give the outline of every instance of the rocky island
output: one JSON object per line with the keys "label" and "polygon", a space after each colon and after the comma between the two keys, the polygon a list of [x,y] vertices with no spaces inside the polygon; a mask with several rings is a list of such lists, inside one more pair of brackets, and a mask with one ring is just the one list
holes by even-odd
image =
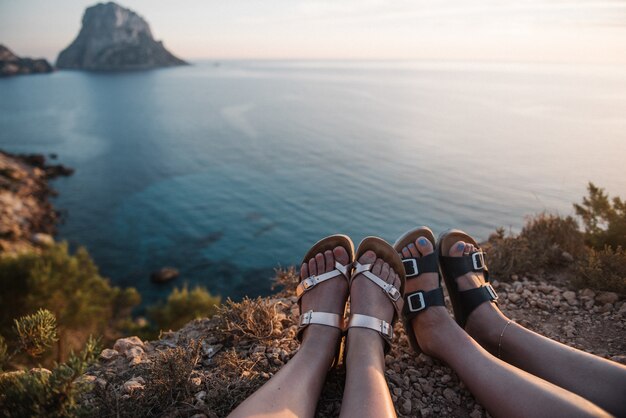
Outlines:
{"label": "rocky island", "polygon": [[181,65],[186,65],[186,62],[178,58],[165,49],[162,42],[154,40],[148,23],[138,14],[115,3],[103,3],[87,8],[83,16],[81,29],[75,40],[59,54],[56,64],[59,69],[76,69],[96,71],[113,71],[140,70]]}
{"label": "rocky island", "polygon": [[18,56],[5,46],[0,44],[0,77],[4,77],[8,76],[41,73],[48,73],[53,71],[53,68],[47,60],[43,59],[22,58]]}

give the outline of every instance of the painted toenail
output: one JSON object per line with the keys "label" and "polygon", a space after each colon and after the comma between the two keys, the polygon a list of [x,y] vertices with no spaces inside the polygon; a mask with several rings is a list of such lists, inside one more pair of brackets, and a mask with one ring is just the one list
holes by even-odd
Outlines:
{"label": "painted toenail", "polygon": [[427,240],[423,237],[420,237],[418,240],[419,245],[425,246],[427,244]]}
{"label": "painted toenail", "polygon": [[416,246],[412,243],[410,243],[409,246],[409,248],[413,248]]}
{"label": "painted toenail", "polygon": [[461,250],[462,249],[465,247],[465,244],[462,242],[457,245],[457,249]]}

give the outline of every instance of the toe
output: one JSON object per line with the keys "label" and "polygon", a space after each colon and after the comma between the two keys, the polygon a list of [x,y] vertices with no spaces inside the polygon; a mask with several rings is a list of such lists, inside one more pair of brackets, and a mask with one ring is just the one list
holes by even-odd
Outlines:
{"label": "toe", "polygon": [[376,259],[376,261],[373,266],[371,270],[372,273],[377,276],[380,277],[382,269],[383,264],[383,260],[381,259]]}
{"label": "toe", "polygon": [[333,270],[335,265],[334,260],[333,252],[329,250],[324,251],[325,271],[327,272]]}
{"label": "toe", "polygon": [[402,257],[405,258],[410,258],[411,256],[411,254],[408,248],[406,247],[405,246],[402,250]]}
{"label": "toe", "polygon": [[380,278],[389,282],[393,277],[394,276],[390,275],[390,268],[389,264],[385,262],[382,266],[381,271]]}
{"label": "toe", "polygon": [[371,264],[375,262],[376,260],[376,255],[373,251],[369,250],[368,250],[358,259],[359,263],[364,265],[367,264]]}
{"label": "toe", "polygon": [[308,261],[308,268],[309,276],[316,275],[318,274],[317,271],[316,261],[315,256]]}
{"label": "toe", "polygon": [[319,253],[317,254],[316,254],[315,258],[317,270],[317,274],[322,274],[324,271],[325,273],[325,268],[324,255],[320,253]]}
{"label": "toe", "polygon": [[334,259],[336,260],[343,265],[347,265],[349,261],[349,257],[348,253],[345,248],[341,247],[337,247],[333,249]]}
{"label": "toe", "polygon": [[393,275],[393,280],[392,284],[399,290],[401,286],[401,281],[399,276],[394,272]]}
{"label": "toe", "polygon": [[301,266],[300,273],[301,280],[303,280],[310,276],[309,275],[308,265],[305,263],[304,262]]}
{"label": "toe", "polygon": [[412,256],[415,257],[419,257],[420,255],[417,248],[416,248],[415,244],[411,243],[408,246],[409,251]]}
{"label": "toe", "polygon": [[467,256],[468,255],[472,252],[473,248],[473,245],[468,243],[466,243],[463,253],[463,255]]}
{"label": "toe", "polygon": [[458,241],[450,248],[449,255],[453,257],[459,257],[463,255],[463,252],[466,246],[465,242],[461,241]]}
{"label": "toe", "polygon": [[416,241],[417,248],[422,255],[424,256],[433,253],[434,249],[432,243],[428,239],[424,237],[419,237]]}

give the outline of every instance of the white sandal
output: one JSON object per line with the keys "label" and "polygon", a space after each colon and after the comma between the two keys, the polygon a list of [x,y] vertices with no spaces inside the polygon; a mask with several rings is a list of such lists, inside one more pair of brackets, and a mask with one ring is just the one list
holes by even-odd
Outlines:
{"label": "white sandal", "polygon": [[[301,343],[304,331],[308,326],[314,324],[327,326],[340,329],[343,335],[345,328],[345,306],[343,314],[324,312],[319,312],[311,310],[301,313],[301,299],[304,294],[322,282],[336,278],[342,278],[350,282],[350,276],[354,259],[354,245],[350,238],[344,235],[332,235],[321,240],[311,247],[311,248],[304,257],[302,263],[306,263],[318,253],[323,253],[328,250],[332,250],[337,247],[343,247],[348,254],[349,260],[348,264],[344,265],[335,260],[335,270],[318,275],[311,275],[300,282],[296,289],[296,294],[300,311],[299,323],[296,337]],[[333,363],[333,365],[339,364],[341,355],[342,337],[339,342]]]}
{"label": "white sandal", "polygon": [[366,237],[359,245],[355,259],[358,260],[366,251],[371,250],[375,252],[377,256],[387,262],[394,271],[400,278],[401,284],[400,289],[396,288],[393,284],[386,282],[371,272],[373,264],[362,265],[357,261],[353,262],[354,268],[350,281],[350,289],[357,276],[361,275],[377,285],[389,299],[395,308],[394,316],[391,323],[375,317],[356,313],[351,313],[347,326],[346,331],[354,327],[371,329],[379,333],[385,342],[385,354],[390,350],[393,337],[393,325],[401,313],[404,301],[403,296],[405,281],[405,273],[401,259],[395,250],[385,241],[376,237]]}

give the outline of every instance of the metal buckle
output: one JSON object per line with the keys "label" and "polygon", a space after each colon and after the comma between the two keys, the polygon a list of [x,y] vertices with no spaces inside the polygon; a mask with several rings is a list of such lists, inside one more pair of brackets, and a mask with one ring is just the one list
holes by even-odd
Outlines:
{"label": "metal buckle", "polygon": [[401,295],[397,288],[393,287],[395,286],[390,285],[386,290],[386,291],[389,296],[394,302],[398,300],[399,299]]}
{"label": "metal buckle", "polygon": [[306,312],[300,316],[299,325],[299,327],[302,327],[306,325],[310,324],[311,318],[312,320],[312,315],[313,311],[311,310]]}
{"label": "metal buckle", "polygon": [[305,291],[314,286],[316,281],[316,277],[317,276],[314,275],[310,276],[304,280],[303,281],[303,287]]}
{"label": "metal buckle", "polygon": [[[417,264],[416,259],[412,258],[410,259],[403,259],[402,262],[403,263],[407,278],[412,277],[419,275],[418,267]],[[410,268],[410,273],[409,270],[409,266]]]}
{"label": "metal buckle", "polygon": [[381,323],[380,332],[385,336],[390,339],[394,338],[393,337],[393,329],[390,324],[384,321],[380,321]]}
{"label": "metal buckle", "polygon": [[482,252],[476,252],[471,255],[473,264],[474,270],[480,270],[484,269],[485,266],[483,254]]}
{"label": "metal buckle", "polygon": [[485,284],[484,287],[486,287],[489,294],[491,295],[493,301],[494,300],[498,300],[498,295],[490,284]]}
{"label": "metal buckle", "polygon": [[[424,310],[426,307],[424,296],[423,292],[417,292],[412,294],[407,297],[407,301],[410,313],[411,312],[418,312]],[[420,305],[416,308],[413,303],[413,299],[414,297],[418,297]]]}

